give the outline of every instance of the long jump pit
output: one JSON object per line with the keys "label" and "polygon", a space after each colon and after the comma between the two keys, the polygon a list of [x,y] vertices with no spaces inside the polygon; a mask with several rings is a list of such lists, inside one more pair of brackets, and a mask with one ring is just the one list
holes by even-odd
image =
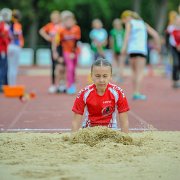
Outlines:
{"label": "long jump pit", "polygon": [[94,127],[82,129],[75,133],[34,133],[30,132],[2,133],[0,135],[0,179],[3,180],[45,179],[70,180],[105,180],[124,179],[137,180],[141,179],[152,180],[160,179],[165,180],[180,180],[180,132],[176,131],[158,131],[130,132],[128,135],[119,131],[109,129],[105,127]]}

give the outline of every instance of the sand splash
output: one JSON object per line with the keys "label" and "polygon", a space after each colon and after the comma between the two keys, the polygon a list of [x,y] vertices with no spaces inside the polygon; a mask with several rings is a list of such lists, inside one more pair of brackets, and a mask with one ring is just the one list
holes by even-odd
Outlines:
{"label": "sand splash", "polygon": [[134,142],[132,138],[127,134],[123,133],[122,132],[110,129],[111,128],[97,126],[97,127],[86,128],[82,129],[77,132],[74,133],[70,136],[65,135],[62,137],[64,141],[68,141],[72,143],[72,144],[76,144],[79,143],[88,145],[92,147],[104,141],[109,142],[121,143],[124,145],[130,145],[137,144],[137,142]]}

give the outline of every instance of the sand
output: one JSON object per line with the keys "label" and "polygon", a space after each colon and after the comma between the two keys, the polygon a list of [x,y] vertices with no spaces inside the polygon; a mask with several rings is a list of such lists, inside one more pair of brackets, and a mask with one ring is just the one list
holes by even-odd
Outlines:
{"label": "sand", "polygon": [[[11,179],[15,180],[28,179],[40,179],[75,180],[115,180],[124,179],[137,180],[141,179],[152,180],[160,179],[165,180],[180,180],[180,132],[164,132],[156,131],[136,133],[130,133],[127,135],[119,132],[115,134],[104,129],[99,132],[96,128],[95,131],[91,133],[82,130],[74,134],[65,133],[61,134],[57,133],[0,133],[0,179],[7,180]],[[102,135],[106,132],[108,135]]]}

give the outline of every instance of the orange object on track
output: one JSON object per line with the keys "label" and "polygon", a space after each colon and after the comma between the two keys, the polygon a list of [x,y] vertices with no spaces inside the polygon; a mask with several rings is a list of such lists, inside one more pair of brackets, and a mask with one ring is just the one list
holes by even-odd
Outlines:
{"label": "orange object on track", "polygon": [[21,85],[17,85],[13,86],[4,85],[3,87],[4,95],[7,97],[19,97],[24,95],[25,91],[25,86]]}

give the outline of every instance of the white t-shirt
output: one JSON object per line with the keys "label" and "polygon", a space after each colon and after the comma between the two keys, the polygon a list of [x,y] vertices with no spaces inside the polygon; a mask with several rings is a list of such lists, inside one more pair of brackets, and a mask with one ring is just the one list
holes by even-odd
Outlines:
{"label": "white t-shirt", "polygon": [[175,26],[173,25],[169,25],[167,28],[167,30],[169,34],[169,42],[171,46],[175,47],[176,45],[175,39],[174,38],[172,34],[173,30],[174,32]]}
{"label": "white t-shirt", "polygon": [[134,53],[138,53],[142,54],[147,55],[147,31],[146,26],[144,22],[145,21],[132,19],[130,22],[131,26],[131,30],[129,39],[128,44],[127,50],[128,54]]}

